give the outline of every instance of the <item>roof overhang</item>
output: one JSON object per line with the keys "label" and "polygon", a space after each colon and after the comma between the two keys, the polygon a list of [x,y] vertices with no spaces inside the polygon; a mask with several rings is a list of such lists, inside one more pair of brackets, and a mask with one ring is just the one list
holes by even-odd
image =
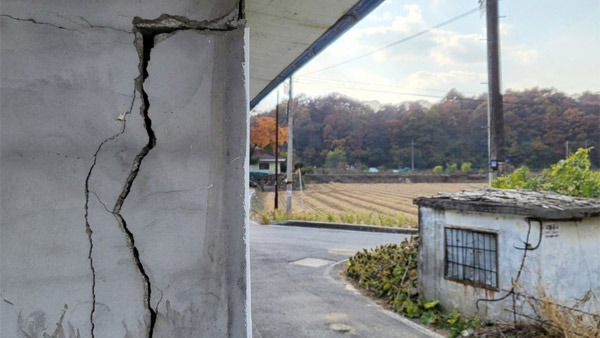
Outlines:
{"label": "roof overhang", "polygon": [[260,101],[283,81],[304,65],[385,0],[288,0],[247,0],[245,9],[247,22],[250,29],[250,109],[256,106]]}

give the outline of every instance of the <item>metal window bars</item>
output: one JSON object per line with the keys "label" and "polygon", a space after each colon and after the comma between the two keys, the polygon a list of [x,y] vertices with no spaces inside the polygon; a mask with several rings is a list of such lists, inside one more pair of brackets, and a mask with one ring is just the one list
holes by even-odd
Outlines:
{"label": "metal window bars", "polygon": [[498,266],[497,243],[497,234],[488,232],[477,231],[461,228],[445,227],[445,278],[486,288],[498,289]]}

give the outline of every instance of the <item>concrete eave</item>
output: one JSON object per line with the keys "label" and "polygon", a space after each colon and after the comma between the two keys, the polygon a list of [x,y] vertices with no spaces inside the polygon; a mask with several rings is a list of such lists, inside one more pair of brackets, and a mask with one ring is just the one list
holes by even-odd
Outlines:
{"label": "concrete eave", "polygon": [[305,0],[301,1],[287,0],[276,1],[262,0],[248,0],[246,4],[246,17],[250,32],[250,110],[255,106],[267,95],[283,81],[321,52],[334,41],[383,2],[383,0]]}

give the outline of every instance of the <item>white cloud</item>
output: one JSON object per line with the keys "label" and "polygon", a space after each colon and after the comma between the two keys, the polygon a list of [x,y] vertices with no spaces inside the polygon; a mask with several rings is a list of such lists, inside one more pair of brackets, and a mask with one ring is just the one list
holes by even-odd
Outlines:
{"label": "white cloud", "polygon": [[421,9],[418,5],[408,4],[409,5],[404,5],[402,9],[405,14],[393,16],[392,13],[388,12],[381,16],[381,20],[375,25],[352,30],[356,33],[356,38],[369,37],[371,38],[375,35],[381,35],[385,37],[396,34],[406,34],[416,32],[424,27]]}
{"label": "white cloud", "polygon": [[499,23],[499,31],[500,37],[501,39],[505,38],[509,36],[512,30],[513,26],[509,24],[505,23]]}
{"label": "white cloud", "polygon": [[415,60],[419,57],[417,54],[410,51],[405,51],[399,52],[387,50],[383,50],[374,54],[373,55],[373,59],[378,62],[388,62],[386,61],[398,62]]}
{"label": "white cloud", "polygon": [[456,32],[436,29],[431,32],[431,39],[436,45],[430,49],[430,56],[437,64],[445,66],[468,65],[466,64],[485,63],[486,57],[484,36],[477,34],[460,34]]}
{"label": "white cloud", "polygon": [[447,90],[461,84],[468,84],[479,83],[486,80],[487,74],[485,73],[480,73],[465,71],[460,71],[453,70],[449,71],[443,72],[418,71],[411,74],[407,77],[406,86],[413,88],[425,88]]}
{"label": "white cloud", "polygon": [[539,58],[539,53],[536,49],[530,48],[524,45],[517,45],[517,46],[505,48],[503,51],[505,54],[507,59],[520,65],[526,65],[533,64],[537,62]]}
{"label": "white cloud", "polygon": [[396,16],[392,22],[390,30],[401,33],[408,33],[413,31],[415,27],[422,27],[423,22],[421,10],[419,6],[414,4],[404,5],[403,8],[407,13],[405,16]]}

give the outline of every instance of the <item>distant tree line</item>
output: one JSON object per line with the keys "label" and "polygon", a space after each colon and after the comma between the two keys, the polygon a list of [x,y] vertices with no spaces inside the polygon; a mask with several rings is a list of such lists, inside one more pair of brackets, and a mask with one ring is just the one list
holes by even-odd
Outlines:
{"label": "distant tree line", "polygon": [[[485,168],[488,162],[487,143],[487,101],[485,95],[468,97],[452,89],[439,103],[409,102],[396,105],[386,105],[375,111],[369,104],[338,94],[315,98],[301,96],[294,99],[294,149],[297,162],[302,162],[307,166],[340,166],[400,168],[411,166],[411,142],[414,142],[414,160],[416,169],[431,169],[436,166],[470,162],[474,168]],[[534,89],[519,91],[507,91],[503,97],[504,107],[506,155],[509,164],[516,167],[525,165],[534,170],[545,168],[566,156],[568,140],[569,154],[581,147],[594,147],[589,155],[595,168],[600,167],[600,93],[588,92],[572,97],[553,89]],[[256,127],[259,117],[274,116],[274,111],[252,117],[251,125]],[[284,112],[280,117],[282,127],[287,126]],[[286,102],[281,102],[280,113],[285,111]]]}

